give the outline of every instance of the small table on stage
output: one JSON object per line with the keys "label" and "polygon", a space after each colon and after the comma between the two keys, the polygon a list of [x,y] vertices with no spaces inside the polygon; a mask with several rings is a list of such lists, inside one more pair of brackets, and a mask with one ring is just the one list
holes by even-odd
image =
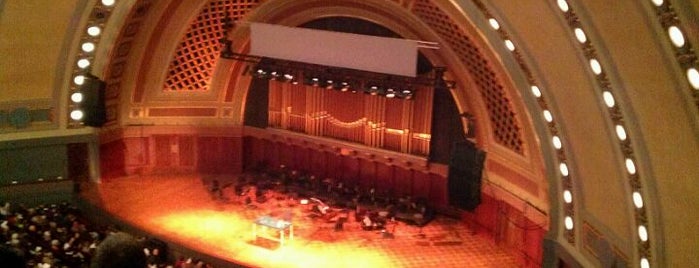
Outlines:
{"label": "small table on stage", "polygon": [[289,235],[289,240],[293,240],[293,227],[292,223],[281,219],[275,218],[268,216],[262,216],[254,221],[253,226],[253,238],[257,239],[258,235],[257,230],[257,225],[262,226],[264,231],[267,228],[271,228],[279,232],[279,238],[265,235],[259,235],[271,240],[278,241],[282,247],[285,241],[285,234],[288,229]]}

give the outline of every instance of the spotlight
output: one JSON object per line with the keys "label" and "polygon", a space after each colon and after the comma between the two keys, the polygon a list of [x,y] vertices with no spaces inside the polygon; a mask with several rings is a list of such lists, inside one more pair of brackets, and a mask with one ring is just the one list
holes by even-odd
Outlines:
{"label": "spotlight", "polygon": [[251,75],[256,78],[265,78],[267,76],[267,72],[263,69],[261,68],[257,68],[257,70]]}
{"label": "spotlight", "polygon": [[386,97],[389,98],[394,98],[396,95],[396,93],[394,89],[392,88],[388,88],[390,89],[387,89],[386,93]]}
{"label": "spotlight", "polygon": [[350,86],[348,82],[343,82],[342,81],[341,86],[342,84],[341,91],[346,92],[349,88]]}
{"label": "spotlight", "polygon": [[309,78],[304,78],[304,84],[315,87],[319,85],[319,78],[315,77],[311,77]]}
{"label": "spotlight", "polygon": [[290,74],[287,73],[283,75],[284,79],[288,81],[290,81],[294,79],[294,76]]}
{"label": "spotlight", "polygon": [[377,95],[379,90],[379,87],[375,85],[371,85],[373,86],[370,86],[367,92],[368,93],[371,95]]}

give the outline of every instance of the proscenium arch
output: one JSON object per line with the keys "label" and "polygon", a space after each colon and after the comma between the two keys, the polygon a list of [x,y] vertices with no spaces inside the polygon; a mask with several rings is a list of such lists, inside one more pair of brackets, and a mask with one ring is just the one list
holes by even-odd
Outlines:
{"label": "proscenium arch", "polygon": [[[468,22],[469,30],[462,29],[473,41],[488,63],[504,88],[515,112],[525,143],[525,152],[522,156],[496,143],[491,135],[493,129],[484,100],[474,87],[475,83],[468,70],[458,56],[438,34],[414,14],[390,1],[360,1],[343,0],[330,3],[326,1],[305,1],[301,2],[279,1],[270,1],[261,5],[247,17],[247,21],[269,23],[290,26],[299,26],[314,20],[332,17],[347,17],[359,19],[374,23],[391,30],[404,38],[439,42],[442,47],[438,50],[422,50],[423,54],[436,66],[445,66],[447,70],[446,79],[457,81],[457,87],[450,92],[460,112],[469,112],[477,118],[476,139],[480,147],[498,154],[490,154],[504,161],[514,162],[520,172],[533,172],[540,193],[538,197],[532,198],[523,191],[517,191],[516,186],[505,184],[519,194],[522,200],[526,200],[547,213],[551,207],[548,197],[559,196],[558,192],[551,193],[548,185],[550,180],[554,180],[550,172],[544,173],[544,158],[539,140],[550,140],[546,134],[538,133],[539,129],[533,127],[532,114],[539,113],[529,111],[509,75],[509,71],[497,58],[497,52],[490,51],[490,47],[487,42],[481,39],[475,26]],[[245,62],[230,62],[219,66],[230,69],[217,71],[222,75],[216,77],[223,80],[214,83],[235,87],[233,102],[235,113],[234,117],[236,122],[243,122],[246,95],[249,89],[250,77],[243,74]],[[229,36],[233,43],[234,52],[245,54],[249,49],[249,26],[244,22],[239,22]],[[547,163],[548,170],[556,164]],[[552,154],[556,153],[552,150],[543,150]],[[545,159],[556,158],[552,156]]]}

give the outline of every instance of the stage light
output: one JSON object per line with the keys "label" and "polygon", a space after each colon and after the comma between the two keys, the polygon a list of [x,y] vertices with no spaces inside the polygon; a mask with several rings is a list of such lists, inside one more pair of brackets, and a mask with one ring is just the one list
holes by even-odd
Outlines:
{"label": "stage light", "polygon": [[346,92],[349,88],[350,86],[348,82],[343,82],[342,81],[341,86],[342,84],[341,91]]}
{"label": "stage light", "polygon": [[267,71],[262,68],[257,68],[257,69],[254,74],[253,72],[253,77],[258,78],[267,78],[268,74]]}
{"label": "stage light", "polygon": [[375,85],[371,85],[373,86],[370,86],[368,90],[365,92],[371,95],[377,95],[378,93],[379,87]]}
{"label": "stage light", "polygon": [[389,98],[394,98],[396,95],[396,93],[394,89],[392,88],[388,88],[390,89],[387,89],[386,93],[386,97]]}
{"label": "stage light", "polygon": [[317,77],[311,77],[309,78],[304,78],[304,84],[315,87],[319,85],[319,78]]}
{"label": "stage light", "polygon": [[330,80],[326,80],[325,84],[325,88],[328,89],[333,89],[334,87],[334,81],[329,79]]}

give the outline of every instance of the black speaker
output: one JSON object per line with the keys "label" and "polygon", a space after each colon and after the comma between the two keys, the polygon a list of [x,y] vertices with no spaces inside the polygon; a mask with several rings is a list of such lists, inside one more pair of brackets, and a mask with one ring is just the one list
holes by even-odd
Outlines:
{"label": "black speaker", "polygon": [[482,174],[486,153],[478,148],[471,141],[457,142],[453,144],[449,166],[448,183],[448,196],[449,204],[458,208],[473,211],[481,202],[481,182]]}
{"label": "black speaker", "polygon": [[265,128],[268,126],[269,94],[269,80],[264,78],[253,78],[251,82],[246,101],[244,115],[244,125],[261,128]]}
{"label": "black speaker", "polygon": [[86,75],[85,80],[80,90],[83,96],[83,99],[80,106],[83,112],[83,121],[84,125],[95,127],[102,127],[106,121],[105,94],[106,83],[93,75]]}

